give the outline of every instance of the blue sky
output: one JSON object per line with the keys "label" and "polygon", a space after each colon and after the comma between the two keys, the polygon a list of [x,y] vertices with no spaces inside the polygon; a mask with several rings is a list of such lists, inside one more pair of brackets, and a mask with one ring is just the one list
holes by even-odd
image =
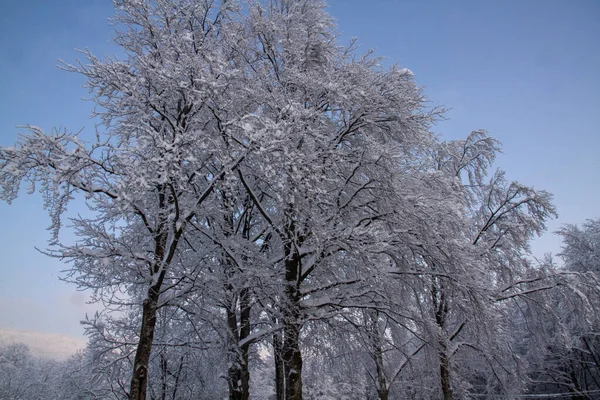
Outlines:
{"label": "blue sky", "polygon": [[[372,47],[390,63],[397,62],[411,69],[433,105],[441,105],[451,109],[434,130],[449,139],[464,138],[471,130],[484,128],[505,144],[497,165],[506,170],[509,178],[553,193],[560,217],[548,225],[551,232],[564,223],[582,223],[585,219],[600,217],[600,77],[600,3],[596,0],[411,1],[389,0],[330,0],[330,11],[338,23],[342,42],[357,36],[364,52]],[[79,57],[74,48],[88,48],[100,56],[116,54],[118,50],[109,42],[114,29],[107,22],[112,13],[112,2],[108,0],[9,0],[4,2],[0,22],[0,146],[13,145],[19,131],[15,126],[28,123],[48,130],[57,127],[93,132],[94,123],[89,117],[93,104],[80,100],[88,95],[81,77],[57,69],[58,57],[72,63]],[[11,206],[0,202],[0,254],[0,326],[75,335],[83,334],[78,321],[95,308],[85,304],[85,295],[57,279],[65,265],[37,253],[34,247],[44,248],[49,235],[45,228],[50,224],[39,195],[29,196],[24,192]],[[550,233],[534,242],[534,255],[560,251],[560,240]]]}

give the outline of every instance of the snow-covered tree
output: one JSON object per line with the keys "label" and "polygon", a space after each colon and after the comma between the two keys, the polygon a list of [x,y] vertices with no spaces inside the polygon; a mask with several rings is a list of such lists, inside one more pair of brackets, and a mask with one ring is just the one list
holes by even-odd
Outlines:
{"label": "snow-covered tree", "polygon": [[56,378],[58,365],[49,361],[44,360],[34,356],[29,352],[29,348],[23,344],[12,344],[0,346],[0,398],[6,399],[23,400],[29,399],[34,400],[47,398],[53,396],[51,384]]}
{"label": "snow-covered tree", "polygon": [[[42,193],[52,221],[51,255],[71,263],[67,278],[92,292],[107,309],[86,321],[90,344],[83,358],[91,388],[107,398],[218,398],[228,391],[230,400],[247,400],[251,393],[267,393],[249,387],[263,378],[249,373],[266,369],[263,358],[272,360],[276,399],[302,400],[304,366],[309,398],[361,395],[388,398],[466,398],[471,395],[513,394],[505,385],[519,367],[510,356],[509,302],[553,287],[550,274],[540,275],[527,261],[530,240],[554,214],[550,194],[505,179],[505,173],[487,174],[500,145],[483,131],[475,131],[464,140],[443,142],[429,130],[440,111],[429,108],[409,69],[393,66],[385,69],[373,54],[359,55],[355,41],[342,47],[323,0],[234,1],[230,0],[115,0],[117,32],[115,40],[126,56],[101,60],[86,50],[87,62],[63,67],[86,77],[101,123],[94,139],[64,131],[48,133],[31,126],[15,147],[0,148],[1,199],[11,202],[23,181]],[[79,240],[76,244],[60,243],[58,233],[70,201],[83,201],[93,213],[70,220]]]}
{"label": "snow-covered tree", "polygon": [[239,179],[261,217],[265,229],[262,241],[267,239],[276,281],[271,301],[275,323],[281,327],[276,359],[282,359],[281,372],[286,399],[302,399],[302,368],[301,339],[303,326],[309,320],[330,317],[340,310],[362,302],[373,304],[374,287],[367,282],[375,265],[364,261],[385,239],[387,216],[393,214],[391,193],[397,162],[410,163],[434,139],[428,128],[434,115],[424,107],[424,100],[409,71],[396,67],[386,70],[379,65],[380,60],[369,55],[357,57],[354,44],[344,48],[336,43],[334,27],[323,2],[314,0],[282,1],[249,7],[247,70],[251,77],[251,88],[260,104],[252,118],[247,120],[248,137],[261,146],[240,163],[238,170]]}
{"label": "snow-covered tree", "polygon": [[[244,89],[242,84],[230,84],[239,72],[231,60],[238,25],[229,18],[236,9],[233,2],[149,1],[115,0],[117,12],[115,21],[120,23],[115,42],[123,48],[127,58],[101,60],[85,51],[88,63],[77,66],[65,65],[65,69],[85,75],[103,125],[92,142],[87,141],[78,134],[63,132],[46,133],[35,127],[29,127],[31,134],[22,137],[16,147],[0,149],[2,198],[7,201],[14,199],[22,181],[30,181],[32,191],[38,186],[43,193],[46,207],[52,217],[53,255],[66,260],[72,265],[69,277],[81,287],[93,289],[96,300],[105,301],[109,307],[133,307],[140,310],[139,331],[129,340],[136,343],[129,394],[134,399],[145,398],[148,370],[158,310],[169,303],[161,301],[188,276],[195,273],[181,264],[182,255],[190,250],[186,236],[191,222],[211,212],[212,194],[225,175],[232,172],[249,151],[250,142],[234,143],[237,129],[233,124],[252,112],[237,104],[238,96]],[[96,215],[91,218],[75,218],[71,222],[80,240],[76,245],[62,245],[57,242],[62,213],[78,193],[85,195],[86,204]],[[221,110],[226,110],[230,127],[222,129]]]}
{"label": "snow-covered tree", "polygon": [[[586,221],[581,227],[574,225],[566,225],[556,232],[563,238],[563,246],[559,256],[565,261],[562,268],[552,267],[565,276],[560,289],[547,294],[545,298],[538,299],[538,303],[543,305],[543,310],[538,304],[537,311],[543,317],[537,320],[537,335],[532,335],[544,350],[535,357],[531,370],[533,377],[530,387],[532,391],[542,391],[565,394],[578,399],[589,399],[597,397],[600,392],[600,320],[597,310],[597,305],[600,300],[600,219]],[[551,260],[546,263],[552,266]]]}
{"label": "snow-covered tree", "polygon": [[563,248],[559,255],[564,260],[566,268],[573,271],[585,273],[593,272],[600,275],[600,219],[586,221],[581,228],[575,225],[566,225],[557,232],[563,238]]}

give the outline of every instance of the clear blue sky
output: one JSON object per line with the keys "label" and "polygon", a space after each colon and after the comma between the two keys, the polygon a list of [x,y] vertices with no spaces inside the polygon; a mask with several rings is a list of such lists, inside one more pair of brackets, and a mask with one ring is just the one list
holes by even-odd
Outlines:
{"label": "clear blue sky", "polygon": [[[554,193],[560,218],[549,225],[550,232],[565,223],[581,223],[587,218],[600,218],[600,39],[600,3],[596,0],[510,0],[496,1],[330,0],[330,11],[338,22],[343,42],[352,36],[358,37],[363,49],[373,48],[390,63],[397,62],[413,71],[433,105],[442,105],[451,109],[435,130],[449,139],[465,137],[471,130],[484,128],[505,144],[497,165],[508,171],[508,178]],[[99,56],[116,54],[117,50],[109,41],[113,31],[107,20],[112,14],[112,2],[108,0],[4,0],[0,21],[0,145],[13,145],[18,131],[14,126],[28,123],[47,129],[60,126],[73,130],[93,131],[94,123],[88,118],[93,104],[80,100],[88,94],[82,87],[82,78],[56,68],[58,58],[73,62],[78,56],[73,49],[87,47]],[[57,279],[64,266],[37,253],[33,246],[44,248],[49,235],[45,228],[50,224],[39,195],[29,196],[24,192],[13,205],[0,204],[0,326],[81,335],[82,330],[78,322],[91,307],[84,304],[84,296]],[[560,240],[550,233],[535,242],[533,249],[536,255],[560,252]]]}

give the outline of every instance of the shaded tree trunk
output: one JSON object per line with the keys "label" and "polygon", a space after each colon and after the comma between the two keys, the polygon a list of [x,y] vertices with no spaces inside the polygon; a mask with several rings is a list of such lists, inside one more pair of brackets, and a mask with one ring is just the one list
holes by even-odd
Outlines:
{"label": "shaded tree trunk", "polygon": [[292,320],[288,322],[284,322],[284,336],[282,350],[283,365],[284,369],[285,393],[285,400],[302,400],[302,357],[299,344],[300,325],[293,320],[298,319],[299,313],[295,310],[289,310],[283,318]]}
{"label": "shaded tree trunk", "polygon": [[157,318],[158,303],[161,289],[167,270],[175,254],[179,240],[183,232],[182,229],[176,229],[173,235],[171,243],[167,249],[167,241],[169,237],[168,212],[169,205],[173,200],[166,195],[166,186],[161,186],[158,191],[159,208],[163,211],[159,214],[160,221],[155,231],[154,244],[154,256],[155,262],[153,266],[151,275],[152,283],[148,289],[147,296],[143,302],[142,317],[139,340],[134,361],[134,367],[130,387],[129,400],[146,400],[149,359],[151,355]]}
{"label": "shaded tree trunk", "polygon": [[[228,373],[229,395],[229,400],[249,400],[249,351],[250,343],[245,341],[249,336],[251,331],[250,316],[251,307],[250,300],[250,293],[248,288],[241,288],[238,294],[233,294],[227,306],[227,317],[230,341],[231,363]],[[223,204],[226,211],[224,218],[226,236],[231,237],[234,233],[235,227],[233,213],[234,206],[233,201],[223,192]],[[227,275],[231,279],[240,274],[240,270],[236,268],[235,261],[228,255],[224,254]],[[248,241],[250,234],[250,212],[247,212],[243,224],[242,236]],[[228,283],[227,288],[227,293],[234,293],[239,289]],[[245,207],[250,203],[247,199]]]}
{"label": "shaded tree trunk", "polygon": [[302,364],[303,364],[299,340],[302,324],[301,320],[302,316],[300,302],[300,292],[299,288],[302,278],[302,271],[300,255],[296,246],[292,238],[295,238],[295,225],[292,219],[287,231],[288,235],[288,241],[284,244],[285,264],[285,277],[286,281],[284,291],[283,328],[282,358],[283,362],[285,389],[285,400],[302,400]]}
{"label": "shaded tree trunk", "polygon": [[[432,298],[435,309],[435,320],[439,330],[438,335],[443,335],[446,327],[446,317],[448,313],[448,305],[443,284],[438,278],[433,278],[432,287]],[[438,339],[438,349],[440,377],[441,388],[444,400],[453,400],[453,395],[450,373],[450,366],[446,343],[443,337],[439,336]]]}
{"label": "shaded tree trunk", "polygon": [[164,349],[160,355],[160,359],[161,381],[161,400],[167,400],[168,382],[167,383],[169,373],[168,360],[164,353]]}
{"label": "shaded tree trunk", "polygon": [[376,366],[376,380],[377,378],[376,387],[379,400],[388,400],[389,394],[389,389],[386,376],[385,375],[383,357],[383,350],[381,342],[381,337],[378,325],[378,312],[370,312],[369,315],[370,334],[372,346],[372,357]]}
{"label": "shaded tree trunk", "polygon": [[386,388],[380,388],[382,389],[378,389],[378,395],[380,400],[388,400],[389,390]]}
{"label": "shaded tree trunk", "polygon": [[[284,400],[285,396],[285,389],[284,374],[283,365],[282,342],[282,338],[280,332],[273,333],[274,362],[275,366],[275,378],[276,400]],[[275,321],[275,325],[278,323]]]}
{"label": "shaded tree trunk", "polygon": [[[249,292],[247,287],[240,292],[240,340],[243,341],[247,339],[250,335],[251,330],[250,319],[250,313],[251,309]],[[241,386],[243,395],[239,400],[249,400],[249,384],[250,380],[249,365],[249,354],[250,342],[245,342],[240,346],[241,354]]]}
{"label": "shaded tree trunk", "polygon": [[449,366],[449,360],[447,354],[447,349],[445,344],[440,344],[440,350],[439,354],[440,364],[440,373],[441,387],[443,395],[443,400],[453,400],[453,393],[451,385],[450,373]]}
{"label": "shaded tree trunk", "polygon": [[142,322],[139,341],[135,357],[133,374],[131,382],[129,400],[146,400],[146,394],[148,370],[148,366],[151,353],[157,317],[157,307],[159,296],[160,283],[150,287],[148,291],[148,298],[143,301]]}
{"label": "shaded tree trunk", "polygon": [[240,345],[243,341],[249,337],[251,328],[250,323],[250,305],[248,289],[243,289],[240,294],[239,299],[239,309],[240,313],[239,324],[239,331],[236,310],[236,304],[227,310],[230,335],[232,335],[231,352],[233,356],[231,365],[228,371],[229,395],[230,400],[249,400],[249,383],[250,379],[249,366],[249,352],[250,342],[245,342]]}

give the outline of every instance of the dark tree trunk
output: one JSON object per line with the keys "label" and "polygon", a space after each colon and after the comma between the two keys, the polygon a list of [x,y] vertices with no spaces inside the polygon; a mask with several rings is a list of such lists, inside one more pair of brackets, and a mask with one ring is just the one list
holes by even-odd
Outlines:
{"label": "dark tree trunk", "polygon": [[131,382],[129,400],[146,400],[146,394],[148,370],[148,366],[152,348],[157,316],[157,307],[159,296],[159,292],[160,284],[151,286],[148,292],[148,298],[143,301],[142,322],[139,341],[135,357],[133,374]]}
{"label": "dark tree trunk", "polygon": [[[240,342],[248,339],[251,333],[251,291],[245,286],[240,292],[239,302],[240,308]],[[249,365],[249,353],[251,342],[248,341],[240,346],[242,363],[241,377],[243,398],[242,396],[241,400],[248,400],[250,396],[249,393],[250,378]],[[242,237],[246,240],[250,240],[251,236],[252,217],[252,213],[249,209],[251,205],[251,200],[248,196],[243,203],[246,210],[242,232]],[[244,259],[246,263],[248,261]]]}
{"label": "dark tree trunk", "polygon": [[[249,292],[247,287],[240,292],[240,341],[246,340],[250,335],[251,330],[250,319],[250,313],[251,309]],[[242,396],[239,400],[249,400],[249,385],[250,381],[249,364],[249,354],[250,342],[246,342],[240,346],[241,354],[241,382]]]}
{"label": "dark tree trunk", "polygon": [[241,365],[240,354],[238,346],[239,341],[238,332],[235,298],[229,300],[229,304],[227,306],[227,319],[229,331],[229,357],[230,366],[228,370],[228,377],[229,399],[232,400],[240,400],[241,390],[240,386],[241,380]]}
{"label": "dark tree trunk", "polygon": [[[288,323],[284,321],[284,336],[282,353],[283,359],[285,386],[285,400],[302,400],[302,381],[301,377],[302,371],[302,358],[299,343],[300,325],[293,322]],[[291,312],[289,316],[298,315],[297,313]]]}
{"label": "dark tree trunk", "polygon": [[[231,360],[231,365],[228,372],[229,400],[249,400],[249,351],[250,343],[243,341],[249,337],[251,331],[250,316],[251,307],[250,300],[250,291],[246,288],[242,288],[238,294],[233,294],[227,305],[227,314],[230,342],[229,348]],[[225,235],[229,237],[234,234],[233,204],[230,198],[223,194],[223,206],[227,211],[224,217]],[[226,272],[230,280],[240,273],[233,259],[228,255],[224,253]],[[243,238],[249,239],[250,220],[248,211],[243,226]],[[234,293],[238,289],[231,284],[227,284],[227,292]]]}
{"label": "dark tree trunk", "polygon": [[[242,341],[247,339],[250,335],[250,295],[247,289],[242,289],[240,296],[240,340]],[[242,352],[242,369],[241,373],[242,377],[242,388],[243,396],[240,400],[248,400],[250,397],[250,371],[249,367],[250,347],[250,342],[246,342],[239,347]]]}
{"label": "dark tree trunk", "polygon": [[232,355],[232,363],[228,371],[229,395],[230,400],[249,400],[249,383],[250,379],[249,366],[249,351],[250,343],[246,342],[239,344],[249,337],[251,331],[250,320],[250,302],[248,289],[244,289],[240,292],[239,301],[240,314],[239,323],[239,332],[235,303],[232,307],[227,310],[230,333],[232,337],[231,351]]}
{"label": "dark tree trunk", "polygon": [[[299,253],[290,239],[285,246],[286,262],[285,260],[286,277],[286,284],[284,292],[285,296],[283,314],[283,335],[282,354],[284,371],[285,391],[285,400],[302,400],[302,355],[301,355],[299,338],[302,325],[301,319],[300,294],[299,287],[301,280],[301,265]],[[294,232],[293,223],[290,227],[289,232]]]}
{"label": "dark tree trunk", "polygon": [[174,256],[182,230],[177,230],[174,234],[173,241],[167,250],[167,241],[169,234],[169,229],[167,219],[168,197],[165,193],[167,187],[163,186],[158,190],[159,208],[164,211],[160,214],[160,222],[155,231],[155,246],[154,251],[155,263],[152,267],[151,284],[147,293],[147,298],[143,301],[142,314],[142,320],[139,339],[134,362],[134,367],[130,387],[129,400],[146,400],[146,395],[149,364],[153,343],[157,318],[158,303],[161,289],[168,267]]}
{"label": "dark tree trunk", "polygon": [[163,351],[162,350],[160,357],[161,382],[161,400],[167,400],[168,383],[168,377],[169,373],[168,360]]}
{"label": "dark tree trunk", "polygon": [[449,365],[449,360],[447,354],[447,350],[445,345],[441,343],[439,357],[440,361],[440,372],[441,386],[444,400],[453,400],[453,392],[451,386],[450,374]]}
{"label": "dark tree trunk", "polygon": [[386,389],[378,389],[378,392],[379,400],[388,400],[389,391]]}
{"label": "dark tree trunk", "polygon": [[[284,376],[283,363],[282,344],[282,340],[281,333],[278,332],[273,334],[274,361],[275,365],[275,378],[276,400],[285,400],[285,387]],[[277,324],[276,320],[274,324]]]}
{"label": "dark tree trunk", "polygon": [[[435,309],[435,318],[437,326],[440,328],[440,335],[443,335],[446,330],[446,318],[448,314],[448,304],[445,295],[445,291],[443,283],[439,278],[434,278],[432,284],[432,298]],[[440,365],[440,382],[444,400],[453,400],[453,395],[450,372],[450,364],[447,352],[447,344],[443,337],[439,336],[438,339],[438,350]]]}

